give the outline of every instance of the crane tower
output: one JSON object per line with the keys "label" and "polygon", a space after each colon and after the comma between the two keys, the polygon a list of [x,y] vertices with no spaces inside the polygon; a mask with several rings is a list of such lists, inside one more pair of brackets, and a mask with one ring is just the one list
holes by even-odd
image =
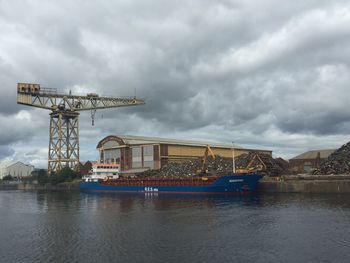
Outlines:
{"label": "crane tower", "polygon": [[48,172],[50,173],[58,171],[67,166],[74,170],[78,170],[80,161],[79,152],[79,111],[91,111],[92,125],[94,125],[94,117],[97,109],[102,109],[145,104],[144,100],[133,97],[101,97],[95,93],[89,93],[83,96],[68,94],[64,94],[58,93],[56,89],[42,88],[39,84],[25,83],[17,83],[17,103],[40,108],[50,110],[49,144],[48,161]]}

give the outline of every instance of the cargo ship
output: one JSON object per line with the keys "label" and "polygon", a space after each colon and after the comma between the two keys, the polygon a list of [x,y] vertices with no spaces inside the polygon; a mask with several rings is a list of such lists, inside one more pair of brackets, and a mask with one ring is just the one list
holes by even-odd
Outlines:
{"label": "cargo ship", "polygon": [[93,174],[84,178],[80,185],[80,190],[88,192],[110,192],[139,193],[174,194],[237,194],[253,192],[255,189],[258,182],[262,177],[260,174],[254,172],[246,174],[231,174],[219,176],[201,176],[185,178],[138,177],[132,178],[119,176],[118,172],[119,168],[118,165],[96,164],[93,168]]}

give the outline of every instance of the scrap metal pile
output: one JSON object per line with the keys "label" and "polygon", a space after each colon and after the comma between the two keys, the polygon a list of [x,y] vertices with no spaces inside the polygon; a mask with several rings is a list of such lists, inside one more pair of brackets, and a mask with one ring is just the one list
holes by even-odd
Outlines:
{"label": "scrap metal pile", "polygon": [[313,174],[323,174],[327,175],[332,174],[349,174],[350,172],[350,142],[349,142],[338,149],[333,153],[324,161],[320,164],[320,168],[313,171]]}
{"label": "scrap metal pile", "polygon": [[[150,170],[137,175],[141,177],[153,177],[180,178],[198,176],[203,176],[203,161],[202,157],[197,159],[187,160],[180,162],[170,162],[162,167],[160,170]],[[251,170],[260,170],[269,176],[277,176],[288,173],[288,162],[280,158],[274,159],[269,155],[258,153],[259,157],[265,164],[266,168],[260,169],[262,164],[255,160],[250,164],[252,168]],[[209,156],[207,162],[207,174],[210,175],[232,173],[232,164],[233,166],[232,158],[224,158],[215,154],[215,158]],[[256,153],[252,152],[248,154],[243,154],[235,158],[236,169],[245,169]]]}
{"label": "scrap metal pile", "polygon": [[[249,152],[251,153],[243,154],[235,158],[236,167],[238,170],[241,169],[251,168],[252,170],[256,170],[264,172],[268,176],[277,176],[284,175],[289,173],[289,163],[282,158],[278,158],[274,159],[268,154],[259,153],[253,152]],[[253,158],[256,156],[257,158]]]}
{"label": "scrap metal pile", "polygon": [[201,165],[201,164],[199,160],[186,160],[188,161],[178,162],[172,162],[165,165],[159,170],[148,170],[137,175],[140,177],[154,177],[175,178],[179,178],[192,177],[196,175],[198,169],[200,169]]}
{"label": "scrap metal pile", "polygon": [[[147,177],[154,177],[152,176],[171,178],[183,178],[196,176],[203,175],[201,170],[203,166],[203,162],[201,158],[196,159],[187,160],[176,162],[170,162],[166,164],[159,170],[151,170],[143,172],[138,176]],[[224,172],[228,172],[232,171],[232,159],[228,158],[223,158],[216,155],[215,158],[208,157],[208,162],[207,169],[209,174],[215,174]]]}

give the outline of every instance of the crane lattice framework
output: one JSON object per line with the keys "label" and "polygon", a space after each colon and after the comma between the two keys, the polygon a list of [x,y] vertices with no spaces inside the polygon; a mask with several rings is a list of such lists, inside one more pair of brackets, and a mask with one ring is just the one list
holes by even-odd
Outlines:
{"label": "crane lattice framework", "polygon": [[97,109],[103,109],[127,106],[132,106],[145,104],[144,100],[133,97],[101,97],[95,93],[90,93],[86,95],[82,96],[68,94],[58,94],[56,89],[41,88],[39,84],[23,83],[17,83],[17,103],[49,110],[51,110],[50,117],[50,125],[48,163],[48,172],[50,173],[58,171],[67,166],[74,170],[78,170],[80,161],[79,152],[79,111],[91,111],[92,125],[94,125],[94,117]]}

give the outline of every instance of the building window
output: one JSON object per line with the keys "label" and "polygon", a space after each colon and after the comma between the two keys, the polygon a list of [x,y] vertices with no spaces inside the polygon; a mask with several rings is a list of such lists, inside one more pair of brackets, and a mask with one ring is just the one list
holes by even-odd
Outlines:
{"label": "building window", "polygon": [[142,166],[142,158],[141,154],[142,152],[141,147],[135,147],[131,148],[132,150],[132,168],[141,168]]}
{"label": "building window", "polygon": [[105,150],[104,151],[104,157],[106,161],[106,163],[116,163],[120,164],[121,149],[107,149]]}
{"label": "building window", "polygon": [[143,149],[144,159],[143,157],[144,162],[143,167],[147,168],[154,169],[154,146],[152,145],[147,145],[149,146],[144,146]]}

